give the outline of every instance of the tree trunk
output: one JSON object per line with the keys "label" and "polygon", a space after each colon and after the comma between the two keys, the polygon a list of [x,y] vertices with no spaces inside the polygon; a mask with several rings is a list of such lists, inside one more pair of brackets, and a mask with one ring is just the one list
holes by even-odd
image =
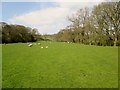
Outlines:
{"label": "tree trunk", "polygon": [[75,43],[75,39],[73,39],[73,43]]}
{"label": "tree trunk", "polygon": [[80,44],[80,40],[79,38],[79,42]]}
{"label": "tree trunk", "polygon": [[117,46],[117,37],[115,37],[114,44],[114,46]]}

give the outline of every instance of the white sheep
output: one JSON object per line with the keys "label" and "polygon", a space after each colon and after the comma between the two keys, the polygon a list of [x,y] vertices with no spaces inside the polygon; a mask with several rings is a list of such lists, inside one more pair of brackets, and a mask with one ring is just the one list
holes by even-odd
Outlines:
{"label": "white sheep", "polygon": [[43,48],[42,46],[41,48]]}
{"label": "white sheep", "polygon": [[40,45],[40,43],[37,44]]}
{"label": "white sheep", "polygon": [[47,48],[48,48],[48,46],[44,47]]}
{"label": "white sheep", "polygon": [[30,47],[34,45],[32,44],[27,45]]}

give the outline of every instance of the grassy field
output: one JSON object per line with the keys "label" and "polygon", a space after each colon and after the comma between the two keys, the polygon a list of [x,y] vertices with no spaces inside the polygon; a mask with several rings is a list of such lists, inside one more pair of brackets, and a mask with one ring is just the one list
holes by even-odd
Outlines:
{"label": "grassy field", "polygon": [[[18,88],[69,88],[113,88],[118,87],[118,48],[116,47],[108,47],[92,46],[76,44],[61,43],[53,42],[52,43],[48,42],[42,42],[42,45],[35,45],[32,47],[28,47],[26,43],[22,44],[23,43],[16,44],[12,44],[2,45],[3,51],[3,57],[2,55],[3,61],[2,60],[3,68],[3,81],[2,79],[3,88],[13,88],[11,87]],[[41,49],[41,46],[46,46],[46,45],[50,47],[46,48]]]}
{"label": "grassy field", "polygon": [[2,45],[0,45],[0,88],[2,88]]}

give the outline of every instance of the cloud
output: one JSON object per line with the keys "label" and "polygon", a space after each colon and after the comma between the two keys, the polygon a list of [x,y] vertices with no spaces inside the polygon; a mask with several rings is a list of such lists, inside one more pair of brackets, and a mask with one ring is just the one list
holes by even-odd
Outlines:
{"label": "cloud", "polygon": [[47,33],[51,34],[55,34],[56,33],[60,30],[64,28],[63,27],[67,26],[63,23],[55,23],[57,24],[53,23],[55,24],[46,24],[41,26],[40,24],[40,26],[36,26],[36,28],[38,28],[40,33],[43,34],[47,34]]}
{"label": "cloud", "polygon": [[65,16],[67,15],[69,10],[66,8],[57,7],[53,8],[49,8],[36,11],[35,11],[21,15],[13,17],[14,18],[10,19],[10,22],[14,23],[18,23],[17,22],[26,24],[31,25],[47,24],[56,23],[58,21],[62,21]]}
{"label": "cloud", "polygon": [[[3,2],[95,2],[102,1],[104,0],[0,0]],[[120,1],[118,0],[114,0],[114,2],[116,1]]]}
{"label": "cloud", "polygon": [[[61,6],[59,7],[65,7],[73,9],[71,8],[75,9],[73,8],[79,8],[90,7],[94,5],[101,3],[99,2],[104,2],[106,0],[65,0],[63,3],[63,0],[57,0],[58,4]],[[55,1],[56,1],[56,0],[55,0]]]}
{"label": "cloud", "polygon": [[[67,25],[66,22],[67,22],[66,17],[71,14],[75,12],[79,9],[87,6],[90,7],[101,2],[101,0],[97,0],[96,2],[92,2],[89,0],[68,0],[70,1],[66,0],[65,2],[62,2],[62,0],[57,0],[58,1],[54,4],[56,4],[56,6],[43,9],[38,10],[16,16],[12,17],[9,21],[9,22],[19,24],[21,24],[34,27],[38,28],[40,33],[44,34],[45,33],[55,33],[59,31],[61,29],[59,28],[63,28]],[[56,1],[56,0],[52,0],[52,1]],[[78,2],[79,1],[81,2]]]}

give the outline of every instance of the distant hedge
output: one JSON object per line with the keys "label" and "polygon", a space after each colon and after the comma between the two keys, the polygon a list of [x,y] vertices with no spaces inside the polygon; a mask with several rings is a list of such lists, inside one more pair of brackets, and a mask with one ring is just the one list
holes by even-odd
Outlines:
{"label": "distant hedge", "polygon": [[20,25],[10,25],[4,22],[1,22],[0,25],[0,31],[1,33],[0,38],[2,41],[2,43],[10,43],[25,42],[33,42],[37,41],[38,36],[40,36],[37,29],[34,29]]}

